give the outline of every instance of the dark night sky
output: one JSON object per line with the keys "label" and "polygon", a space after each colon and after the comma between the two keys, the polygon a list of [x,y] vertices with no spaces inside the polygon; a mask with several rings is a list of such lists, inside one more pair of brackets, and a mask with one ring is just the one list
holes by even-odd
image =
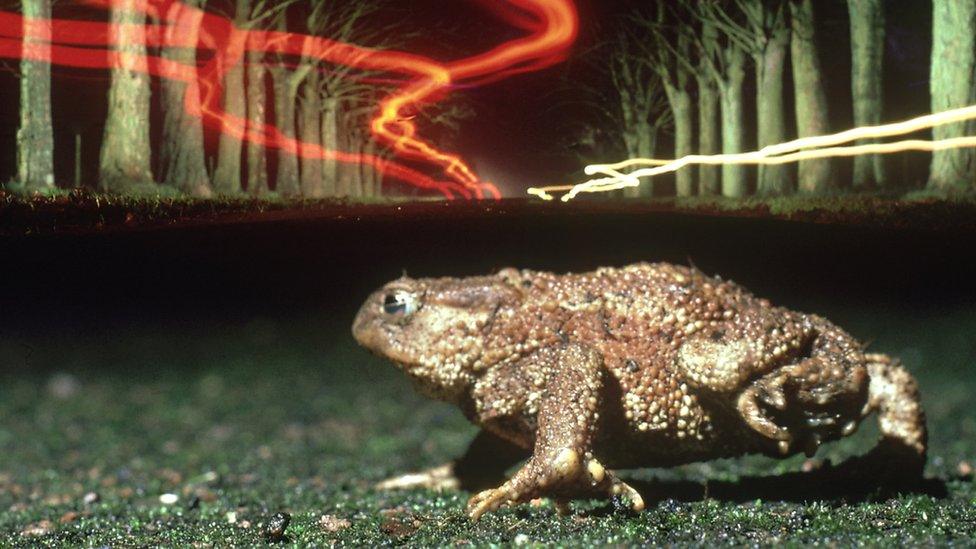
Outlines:
{"label": "dark night sky", "polygon": [[[596,76],[579,63],[567,63],[536,73],[520,75],[476,89],[460,91],[477,114],[464,123],[456,147],[483,176],[515,188],[561,181],[577,172],[578,166],[554,144],[562,137],[561,122],[575,115],[572,109],[551,110],[552,89],[562,81],[596,82]],[[446,61],[483,51],[504,39],[516,37],[519,33],[498,22],[474,2],[459,0],[403,0],[386,14],[391,18],[418,29],[408,40],[410,50]],[[930,3],[924,0],[903,1],[890,0],[886,56],[887,120],[923,112],[928,104],[927,82]],[[73,151],[73,134],[77,128],[85,132],[85,157],[90,160],[85,178],[94,178],[98,153],[99,125],[104,116],[107,75],[56,67],[54,93],[58,151]],[[818,10],[823,57],[835,131],[850,125],[849,40],[845,0],[818,0],[815,4]],[[616,18],[634,5],[646,4],[638,0],[578,0],[582,28],[575,52],[582,51],[600,39]],[[0,179],[7,180],[14,174],[14,140],[17,124],[17,83],[8,71],[0,74]],[[70,179],[72,156],[58,153],[58,178]],[[755,91],[747,80],[747,97]]]}

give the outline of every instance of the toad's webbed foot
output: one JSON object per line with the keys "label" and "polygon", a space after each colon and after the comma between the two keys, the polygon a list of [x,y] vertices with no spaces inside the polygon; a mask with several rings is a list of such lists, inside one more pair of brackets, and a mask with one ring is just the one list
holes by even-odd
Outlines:
{"label": "toad's webbed foot", "polygon": [[607,470],[594,458],[587,459],[571,448],[563,448],[547,461],[534,457],[508,481],[498,488],[482,491],[471,498],[468,503],[468,514],[472,520],[476,520],[485,513],[496,510],[502,506],[528,502],[536,498],[550,496],[555,498],[559,512],[564,515],[568,510],[567,501],[573,498],[591,496],[613,497],[618,495],[628,499],[633,510],[640,511],[644,509],[643,499],[637,491],[622,481],[613,473]]}
{"label": "toad's webbed foot", "polygon": [[415,489],[422,488],[436,490],[480,490],[486,487],[496,485],[505,478],[505,470],[528,457],[528,451],[483,429],[471,442],[463,456],[456,460],[423,471],[396,476],[379,483],[374,487],[380,490]]}
{"label": "toad's webbed foot", "polygon": [[767,411],[769,407],[782,410],[785,406],[782,387],[782,378],[774,378],[770,383],[751,385],[739,395],[736,404],[738,412],[748,426],[766,438],[777,442],[780,453],[785,455],[789,453],[792,436],[787,428],[776,423]]}
{"label": "toad's webbed foot", "polygon": [[454,462],[449,462],[423,471],[395,476],[375,484],[375,489],[384,490],[392,490],[424,488],[438,491],[447,490],[455,490],[460,488],[460,482],[454,473]]}
{"label": "toad's webbed foot", "polygon": [[869,377],[868,403],[865,412],[875,411],[878,415],[879,426],[882,438],[873,454],[883,454],[888,462],[896,462],[899,467],[916,469],[920,474],[925,462],[927,446],[927,433],[924,414],[920,401],[917,384],[911,374],[895,360],[883,354],[866,354],[866,358]]}

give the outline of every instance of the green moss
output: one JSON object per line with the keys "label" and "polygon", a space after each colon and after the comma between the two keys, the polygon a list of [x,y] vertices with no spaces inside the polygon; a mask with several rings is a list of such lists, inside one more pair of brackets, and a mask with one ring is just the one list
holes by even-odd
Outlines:
{"label": "green moss", "polygon": [[87,190],[51,190],[27,194],[15,183],[8,183],[6,191],[0,190],[0,234],[14,234],[174,225],[182,223],[220,223],[264,220],[276,217],[298,218],[305,216],[341,219],[363,215],[410,215],[445,214],[444,208],[451,208],[452,213],[468,216],[494,216],[500,208],[512,213],[536,214],[566,208],[573,212],[592,210],[643,213],[673,212],[706,215],[772,218],[808,222],[857,224],[871,226],[971,230],[976,228],[976,192],[945,193],[928,190],[902,194],[898,191],[880,191],[854,194],[840,193],[735,199],[711,197],[621,199],[601,196],[583,198],[570,203],[544,202],[528,197],[507,199],[499,203],[455,201],[449,205],[438,197],[388,197],[312,199],[287,199],[273,193],[259,198],[246,195],[205,198],[189,197],[170,187],[151,184],[137,184],[129,195],[95,193]]}

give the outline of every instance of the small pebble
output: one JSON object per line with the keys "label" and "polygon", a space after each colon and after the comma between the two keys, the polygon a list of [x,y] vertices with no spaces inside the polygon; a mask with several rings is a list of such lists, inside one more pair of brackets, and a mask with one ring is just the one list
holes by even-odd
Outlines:
{"label": "small pebble", "polygon": [[166,493],[159,496],[159,500],[162,504],[167,505],[172,505],[178,502],[179,498],[177,494],[170,493]]}
{"label": "small pebble", "polygon": [[58,399],[63,400],[73,397],[80,391],[81,384],[75,376],[67,373],[56,373],[50,377],[47,383],[47,390],[50,395]]}
{"label": "small pebble", "polygon": [[59,519],[59,523],[63,524],[67,524],[75,521],[80,515],[78,512],[70,511],[63,514]]}
{"label": "small pebble", "polygon": [[823,461],[818,459],[810,458],[805,460],[801,466],[801,470],[805,473],[809,473],[821,469],[823,466]]}
{"label": "small pebble", "polygon": [[87,492],[83,497],[83,503],[86,505],[90,505],[96,503],[100,501],[100,495],[96,492]]}
{"label": "small pebble", "polygon": [[411,536],[420,528],[422,524],[412,513],[401,507],[381,510],[380,513],[384,520],[380,523],[380,530],[388,536],[401,539]]}
{"label": "small pebble", "polygon": [[340,518],[333,515],[322,515],[319,520],[319,526],[326,531],[334,533],[350,527],[351,523],[348,519]]}
{"label": "small pebble", "polygon": [[970,479],[973,477],[974,471],[973,467],[968,461],[962,460],[957,465],[957,474],[964,479]]}
{"label": "small pebble", "polygon": [[268,522],[263,534],[267,541],[276,542],[285,540],[285,532],[291,520],[291,516],[287,513],[280,512],[273,515]]}
{"label": "small pebble", "polygon": [[53,531],[53,523],[48,520],[42,520],[38,522],[30,524],[20,532],[21,535],[27,537],[36,537],[48,535]]}

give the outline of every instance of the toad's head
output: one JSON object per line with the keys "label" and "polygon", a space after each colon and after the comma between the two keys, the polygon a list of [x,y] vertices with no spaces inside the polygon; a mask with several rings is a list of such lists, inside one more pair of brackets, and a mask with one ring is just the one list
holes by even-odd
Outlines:
{"label": "toad's head", "polygon": [[513,305],[519,298],[517,287],[511,282],[510,269],[495,275],[464,278],[414,279],[403,277],[387,284],[372,294],[361,307],[353,323],[352,331],[356,341],[371,351],[392,360],[428,394],[444,400],[455,401],[469,387],[482,364],[486,339],[500,310]]}

